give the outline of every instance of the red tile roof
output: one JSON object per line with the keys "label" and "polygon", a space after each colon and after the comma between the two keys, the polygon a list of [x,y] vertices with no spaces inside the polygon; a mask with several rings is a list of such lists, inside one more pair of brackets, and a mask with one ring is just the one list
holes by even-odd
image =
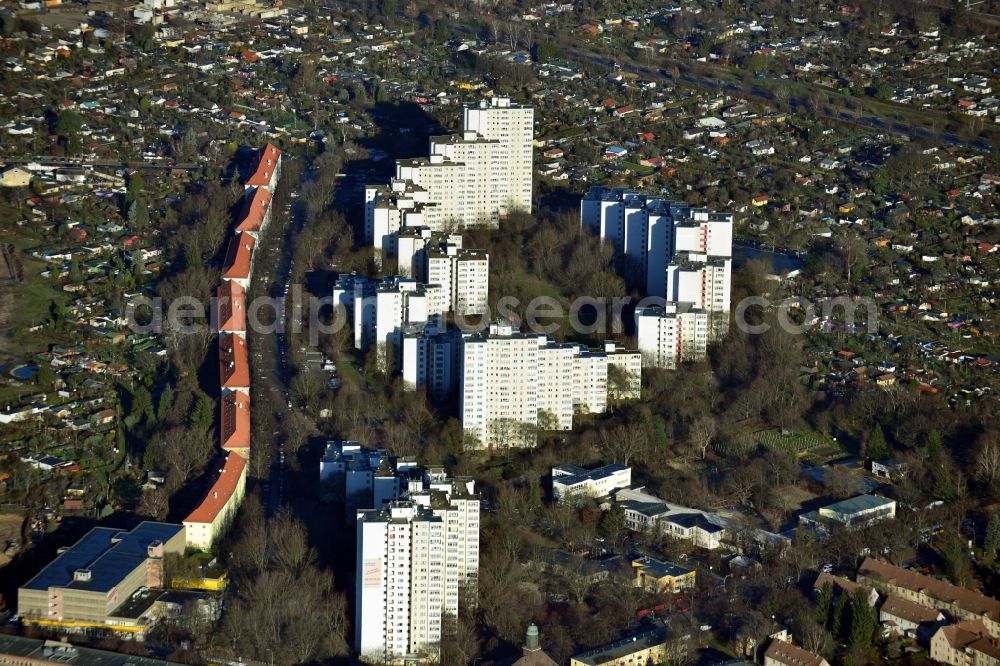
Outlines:
{"label": "red tile roof", "polygon": [[232,238],[228,247],[222,277],[226,279],[235,279],[248,280],[250,275],[252,255],[255,243],[254,237],[247,233],[240,233]]}
{"label": "red tile roof", "polygon": [[888,595],[880,608],[880,612],[917,624],[927,622],[931,623],[936,621],[940,615],[939,611],[930,609],[918,604],[895,595]]}
{"label": "red tile roof", "polygon": [[[985,625],[979,620],[969,620],[942,627],[938,630],[946,639],[950,647],[955,650],[972,650],[983,654],[995,660],[1000,660],[1000,640],[991,637]],[[973,658],[972,662],[977,663],[981,660]]]}
{"label": "red tile roof", "polygon": [[900,568],[883,561],[867,557],[859,568],[858,574],[876,580],[881,580],[904,589],[922,593],[931,598],[947,604],[952,604],[967,612],[987,617],[993,621],[1000,622],[1000,601],[977,592],[910,570]]}
{"label": "red tile roof", "polygon": [[236,491],[246,470],[246,460],[241,456],[231,452],[227,457],[225,463],[218,476],[199,506],[186,518],[184,522],[212,523]]}
{"label": "red tile roof", "polygon": [[271,202],[272,196],[268,190],[262,187],[256,187],[251,195],[246,197],[246,206],[241,217],[241,220],[235,228],[236,232],[258,232],[261,228],[266,214]]}
{"label": "red tile roof", "polygon": [[242,337],[230,334],[222,334],[219,338],[220,384],[222,388],[236,389],[249,387],[250,383],[248,353],[246,344]]}
{"label": "red tile roof", "polygon": [[254,171],[246,181],[246,186],[261,187],[265,187],[270,186],[277,163],[281,155],[281,151],[271,143],[267,143],[261,151]]}
{"label": "red tile roof", "polygon": [[245,289],[234,281],[228,280],[222,282],[217,291],[216,307],[217,327],[219,332],[246,332],[246,314]]}
{"label": "red tile roof", "polygon": [[775,639],[770,644],[765,654],[765,659],[769,658],[789,666],[821,666],[827,663],[822,657],[812,653],[790,643]]}
{"label": "red tile roof", "polygon": [[235,449],[248,449],[250,445],[250,397],[239,391],[231,391],[222,398],[221,417],[221,447],[228,451]]}
{"label": "red tile roof", "polygon": [[821,589],[827,582],[831,583],[835,589],[839,588],[848,594],[853,595],[861,586],[854,582],[842,577],[836,576],[830,573],[822,572],[815,582],[813,587],[817,590]]}

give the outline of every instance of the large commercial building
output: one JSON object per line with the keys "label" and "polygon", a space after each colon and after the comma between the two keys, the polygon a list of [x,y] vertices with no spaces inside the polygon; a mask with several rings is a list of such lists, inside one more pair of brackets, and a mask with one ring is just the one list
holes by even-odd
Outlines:
{"label": "large commercial building", "polygon": [[407,659],[436,660],[440,654],[441,642],[460,611],[459,601],[463,594],[475,600],[478,578],[479,554],[479,497],[473,493],[473,482],[442,479],[430,483],[428,488],[411,494],[409,499],[393,501],[385,508],[359,511],[357,517],[357,551],[355,647],[363,660],[376,663],[401,663]]}
{"label": "large commercial building", "polygon": [[141,588],[164,587],[163,559],[169,553],[182,554],[186,546],[185,527],[180,525],[146,521],[129,531],[102,527],[94,528],[75,544],[63,552],[18,591],[18,613],[24,623],[75,631],[91,629],[143,634],[147,621],[140,607],[132,608],[133,596]]}
{"label": "large commercial building", "polygon": [[168,661],[130,654],[89,648],[59,640],[46,640],[8,634],[1,634],[0,639],[0,666],[45,666],[49,665],[96,666],[180,666],[180,662]]}
{"label": "large commercial building", "polygon": [[635,310],[635,317],[638,349],[646,366],[668,369],[676,369],[681,362],[696,362],[706,359],[707,350],[709,319],[708,314],[704,309],[696,308],[690,303],[667,302],[662,306],[654,306]]}
{"label": "large commercial building", "polygon": [[[619,349],[612,343],[607,343],[604,350],[589,350],[582,345],[557,343],[543,334],[523,334],[508,321],[497,321],[490,325],[489,333],[481,332],[464,338],[461,371],[460,411],[465,432],[482,447],[521,447],[535,445],[538,430],[571,430],[575,413],[601,413],[607,410],[609,392],[621,399],[637,398],[640,389],[641,357],[639,353]],[[614,379],[614,387],[609,390],[610,378]]]}
{"label": "large commercial building", "polygon": [[367,241],[377,248],[385,247],[387,237],[406,227],[421,226],[437,231],[453,226],[487,225],[496,226],[502,217],[514,210],[531,211],[533,118],[533,108],[510,103],[510,98],[496,97],[464,109],[462,133],[431,138],[429,157],[397,161],[395,178],[387,185],[366,185],[365,228]]}
{"label": "large commercial building", "polygon": [[581,227],[591,230],[595,235],[612,244],[623,265],[623,276],[631,286],[645,290],[646,295],[680,303],[687,303],[708,313],[710,339],[719,340],[728,332],[732,263],[733,215],[690,206],[686,203],[666,200],[620,189],[594,188],[581,200]]}

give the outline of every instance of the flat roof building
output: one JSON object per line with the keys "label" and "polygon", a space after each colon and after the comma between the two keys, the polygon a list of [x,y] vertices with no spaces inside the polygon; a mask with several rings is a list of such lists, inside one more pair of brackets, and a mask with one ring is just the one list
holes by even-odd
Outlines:
{"label": "flat roof building", "polygon": [[800,523],[822,529],[827,529],[837,526],[857,527],[871,524],[880,520],[891,519],[895,517],[896,501],[881,496],[864,494],[837,502],[813,511],[803,514],[799,517]]}
{"label": "flat roof building", "polygon": [[84,647],[61,641],[45,640],[5,634],[0,634],[0,664],[7,666],[39,666],[43,664],[54,664],[78,666],[173,666],[178,663],[146,657]]}
{"label": "flat roof building", "polygon": [[183,554],[186,544],[185,529],[183,525],[144,521],[130,531],[104,527],[95,528],[61,554],[18,590],[18,611],[23,623],[72,630],[92,628],[125,631],[143,631],[144,620],[124,611],[133,594],[142,587],[160,587],[164,585],[163,557],[170,553]]}
{"label": "flat roof building", "polygon": [[571,497],[580,498],[602,497],[608,495],[614,490],[631,486],[631,468],[625,465],[615,463],[590,470],[586,470],[569,464],[558,465],[552,468],[552,478],[553,496],[556,501],[561,502],[565,501]]}
{"label": "flat roof building", "polygon": [[570,666],[618,666],[627,664],[642,665],[659,663],[665,659],[667,634],[665,628],[660,627],[629,637],[624,638],[604,646],[586,651],[572,657],[570,661]]}

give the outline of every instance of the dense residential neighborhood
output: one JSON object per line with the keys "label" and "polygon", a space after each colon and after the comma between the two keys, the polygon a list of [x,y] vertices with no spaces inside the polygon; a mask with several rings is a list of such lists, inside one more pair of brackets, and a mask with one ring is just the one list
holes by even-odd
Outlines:
{"label": "dense residential neighborhood", "polygon": [[986,2],[649,2],[182,0],[0,0],[0,664],[461,664],[854,666],[891,663],[1000,665],[1000,438],[997,434],[997,281],[1000,274],[1000,6]]}

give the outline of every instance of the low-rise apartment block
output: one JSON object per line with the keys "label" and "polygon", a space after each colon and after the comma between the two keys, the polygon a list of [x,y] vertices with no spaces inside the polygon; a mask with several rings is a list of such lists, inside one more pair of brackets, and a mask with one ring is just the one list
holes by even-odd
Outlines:
{"label": "low-rise apartment block", "polygon": [[952,666],[1000,666],[1000,640],[990,634],[983,622],[976,620],[967,620],[961,622],[940,627],[933,635],[930,642],[930,656],[932,660]]}
{"label": "low-rise apartment block", "polygon": [[247,476],[247,458],[235,451],[227,454],[225,461],[208,492],[197,507],[183,521],[187,534],[187,547],[204,550],[209,550],[218,537],[222,535],[232,522],[244,496]]}
{"label": "low-rise apartment block", "polygon": [[661,627],[657,628],[624,638],[604,646],[592,649],[573,656],[570,661],[570,666],[621,666],[655,664],[661,663],[667,656],[667,631]]}
{"label": "low-rise apartment block", "polygon": [[911,638],[918,638],[922,630],[931,628],[945,621],[944,615],[940,611],[932,609],[902,598],[896,595],[890,595],[885,598],[879,610],[879,619],[882,625],[891,633]]}
{"label": "low-rise apartment block", "polygon": [[828,661],[822,657],[783,640],[773,639],[764,654],[763,662],[764,666],[830,666]]}
{"label": "low-rise apartment block", "polygon": [[1000,637],[1000,601],[979,592],[956,586],[948,582],[872,558],[866,558],[858,569],[857,579],[859,583],[870,585],[885,594],[892,594],[925,607],[942,611],[957,620],[976,620],[981,622],[991,637]]}

